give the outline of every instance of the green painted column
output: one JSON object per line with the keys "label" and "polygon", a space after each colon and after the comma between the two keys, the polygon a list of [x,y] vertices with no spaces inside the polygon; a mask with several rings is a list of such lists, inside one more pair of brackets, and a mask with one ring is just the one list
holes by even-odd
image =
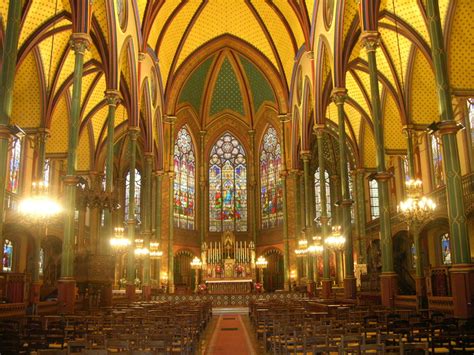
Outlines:
{"label": "green painted column", "polygon": [[[255,168],[256,162],[259,159],[254,159],[254,163],[249,165],[250,169],[249,174],[250,179],[249,180],[250,195],[248,207],[249,207],[250,225],[250,230],[253,242],[257,247],[257,224],[258,218],[257,203],[258,195],[256,189],[257,189]],[[250,150],[252,153],[253,157],[259,157],[255,150],[255,130],[252,129],[248,131],[250,138]]]}
{"label": "green painted column", "polygon": [[281,142],[281,151],[282,161],[280,177],[282,181],[283,223],[283,251],[284,285],[284,289],[289,292],[290,289],[290,282],[289,243],[288,228],[287,185],[287,180],[288,172],[286,162],[286,146],[285,123],[289,121],[289,117],[288,114],[279,115],[281,126],[282,137]]}
{"label": "green painted column", "polygon": [[172,116],[168,115],[170,116],[165,116],[165,120],[169,125],[170,137],[169,150],[169,175],[168,173],[169,181],[169,227],[168,250],[168,293],[174,293],[174,249],[173,251],[174,243],[174,152],[173,150],[175,137],[174,131],[174,127],[176,120],[176,116]]}
{"label": "green painted column", "polygon": [[[153,152],[146,152],[144,155],[145,164],[144,165],[143,196],[141,212],[143,236],[144,236],[144,247],[148,248],[150,247],[151,231],[151,219],[152,215],[151,196],[152,173],[153,161],[154,156]],[[151,279],[150,275],[151,271],[150,259],[150,255],[145,255],[143,262],[143,276],[142,299],[149,300],[151,296]]]}
{"label": "green painted column", "polygon": [[[114,167],[114,141],[116,108],[120,101],[120,93],[115,90],[107,90],[105,94],[106,100],[108,106],[107,129],[106,147],[105,176],[106,185],[105,188],[105,193],[112,197],[114,189],[114,181],[113,177]],[[114,234],[113,218],[112,213],[112,208],[106,208],[104,211],[104,235],[101,237],[102,255],[106,255],[110,253],[109,240]]]}
{"label": "green painted column", "polygon": [[[304,189],[305,211],[305,236],[309,247],[313,242],[312,238],[313,234],[314,203],[312,203],[311,192],[312,191],[311,184],[312,181],[311,176],[310,165],[311,153],[308,151],[301,151],[301,157],[303,161],[304,179]],[[314,283],[314,276],[312,264],[313,260],[312,256],[308,253],[306,256],[307,262],[307,276],[310,283]]]}
{"label": "green painted column", "polygon": [[380,96],[378,82],[378,75],[376,57],[376,49],[379,43],[380,34],[377,32],[367,31],[362,34],[362,42],[367,51],[371,92],[372,116],[373,116],[376,156],[377,172],[375,178],[378,183],[378,188],[380,212],[380,232],[381,238],[382,260],[381,291],[382,304],[386,306],[393,306],[397,292],[396,279],[396,275],[393,265],[393,252],[389,203],[389,192],[388,181],[391,176],[386,170],[385,159],[384,134],[383,129]]}
{"label": "green painted column", "polygon": [[410,178],[411,179],[415,179],[415,167],[414,148],[414,144],[415,134],[413,127],[410,125],[408,125],[403,128],[403,131],[406,137],[407,141],[407,155],[408,167],[408,171],[407,173]]}
{"label": "green painted column", "polygon": [[342,232],[346,240],[344,252],[344,267],[345,271],[344,276],[344,286],[345,298],[356,298],[356,280],[354,276],[353,242],[352,237],[351,209],[352,205],[349,188],[349,175],[347,163],[347,156],[348,152],[347,147],[348,143],[346,138],[345,121],[344,103],[347,98],[347,90],[344,88],[335,88],[333,91],[333,100],[337,107],[338,113],[338,139],[340,156],[339,159],[340,183],[342,195],[341,198],[342,218],[341,222]]}
{"label": "green painted column", "polygon": [[[202,130],[200,133],[200,166],[199,170],[200,180],[199,178],[200,184],[200,194],[199,198],[200,214],[200,242],[201,248],[205,242],[206,230],[206,210],[205,206],[206,196],[206,178],[205,163],[204,165],[205,159],[204,154],[205,142],[206,130]],[[202,253],[204,250],[201,250]]]}
{"label": "green painted column", "polygon": [[[161,231],[162,225],[162,180],[164,175],[163,171],[157,171],[155,174],[155,195],[154,193],[155,199],[155,241],[159,243],[160,250],[162,248],[162,235]],[[157,260],[157,273],[156,278],[157,276],[158,285],[161,286],[161,260]]]}
{"label": "green painted column", "polygon": [[441,136],[442,140],[444,171],[446,177],[446,182],[448,206],[448,213],[450,228],[450,239],[452,244],[454,264],[467,264],[471,263],[470,250],[465,211],[462,197],[463,195],[460,162],[456,134],[459,128],[454,119],[451,97],[447,63],[447,55],[444,46],[444,41],[441,24],[438,0],[426,0],[427,5],[426,8],[427,14],[428,26],[431,42],[432,56],[435,72],[440,114],[439,132]]}
{"label": "green painted column", "polygon": [[324,244],[325,240],[329,235],[329,221],[327,208],[326,189],[325,164],[323,147],[324,139],[324,134],[325,124],[316,126],[317,147],[318,155],[318,164],[320,171],[320,187],[321,215],[320,219],[321,227],[321,236],[324,248],[323,251],[323,267],[322,288],[322,292],[321,297],[326,299],[331,297],[332,289],[330,274],[330,252]]}
{"label": "green painted column", "polygon": [[356,206],[356,213],[358,224],[358,233],[360,257],[359,262],[361,264],[367,264],[367,256],[366,233],[366,214],[365,191],[365,173],[364,169],[357,169],[355,176]]}
{"label": "green painted column", "polygon": [[127,257],[127,279],[126,292],[127,296],[130,301],[135,298],[135,292],[136,288],[135,283],[136,274],[134,249],[136,224],[137,222],[135,213],[136,209],[135,197],[136,189],[135,191],[136,176],[135,172],[136,168],[137,141],[140,131],[139,127],[129,127],[128,133],[129,139],[129,169],[130,173],[129,184],[129,198],[127,222],[127,237],[132,243],[133,247],[128,250]]}
{"label": "green painted column", "polygon": [[[10,122],[12,110],[13,94],[14,81],[16,70],[17,55],[20,30],[22,9],[24,1],[9,1],[5,35],[3,45],[3,62],[0,75],[0,212],[5,210],[5,198],[7,170],[7,163],[9,151],[10,133],[8,126]],[[3,248],[4,243],[3,232],[3,228],[5,215],[3,211],[0,215],[0,247]],[[3,262],[0,266],[0,272],[3,268]]]}

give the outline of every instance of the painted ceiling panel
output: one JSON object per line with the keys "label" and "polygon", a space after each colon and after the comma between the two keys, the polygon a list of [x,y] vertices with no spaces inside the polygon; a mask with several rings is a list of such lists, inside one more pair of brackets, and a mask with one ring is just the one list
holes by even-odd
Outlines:
{"label": "painted ceiling panel", "polygon": [[376,167],[375,144],[375,142],[372,130],[366,126],[363,137],[361,137],[363,141],[363,163],[365,168],[372,168]]}
{"label": "painted ceiling panel", "polygon": [[157,42],[159,36],[162,31],[165,24],[168,18],[176,7],[179,2],[177,1],[167,0],[169,1],[165,1],[160,9],[151,29],[148,40],[148,44],[149,44],[151,48],[155,49]]}
{"label": "painted ceiling panel", "polygon": [[40,94],[40,87],[39,76],[34,56],[31,52],[25,59],[17,71],[14,82],[12,110],[12,124],[16,124],[23,128],[28,127],[38,127],[41,121],[42,115],[42,102]]}
{"label": "painted ceiling panel", "polygon": [[128,120],[128,116],[127,111],[124,106],[120,104],[120,105],[117,106],[115,120],[115,127],[119,126],[123,122]]}
{"label": "painted ceiling panel", "polygon": [[69,111],[67,107],[65,95],[63,95],[56,106],[52,116],[52,119],[50,129],[51,138],[47,140],[46,147],[46,153],[63,153],[67,152],[69,135],[64,133],[69,131],[68,130]]}
{"label": "painted ceiling panel", "polygon": [[428,124],[434,121],[438,121],[439,114],[438,107],[438,102],[434,74],[429,64],[421,52],[417,51],[415,55],[412,81],[411,84],[412,93],[411,106],[411,117],[414,123],[422,124],[423,123]]}
{"label": "painted ceiling panel", "polygon": [[314,7],[315,3],[315,0],[305,0],[305,3],[308,14],[309,20],[312,23]]}
{"label": "painted ceiling panel", "polygon": [[145,11],[146,6],[148,2],[151,3],[154,1],[144,0],[137,0],[137,5],[139,13],[140,24],[142,25],[143,23],[143,19]]}
{"label": "painted ceiling panel", "polygon": [[472,13],[473,5],[472,0],[461,0],[456,2],[455,10],[451,32],[451,41],[448,50],[450,83],[453,88],[460,89],[473,89],[474,61],[474,29],[472,16],[466,16],[466,14]]}
{"label": "painted ceiling panel", "polygon": [[93,15],[95,16],[99,24],[107,44],[109,42],[108,29],[107,14],[106,12],[105,1],[95,1],[93,5],[94,13]]}
{"label": "painted ceiling panel", "polygon": [[344,1],[344,22],[343,37],[345,41],[345,39],[348,33],[355,16],[359,15],[358,14],[358,6],[356,1]]}
{"label": "painted ceiling panel", "polygon": [[77,169],[80,170],[85,171],[90,169],[90,161],[91,153],[90,155],[91,150],[89,136],[89,131],[87,128],[83,129],[82,133],[79,138],[78,150],[82,153],[77,155]]}
{"label": "painted ceiling panel", "polygon": [[406,140],[402,133],[402,124],[400,115],[398,110],[397,105],[392,95],[388,94],[386,98],[383,110],[383,119],[384,137],[385,147],[388,149],[406,149]]}
{"label": "painted ceiling panel", "polygon": [[263,74],[248,60],[240,55],[240,59],[249,83],[253,101],[254,108],[254,112],[257,112],[263,103],[267,101],[275,102],[275,97],[272,89],[270,85]]}
{"label": "painted ceiling panel", "polygon": [[[47,86],[48,81],[52,82],[53,80],[63,55],[64,51],[69,45],[70,33],[66,31],[54,36],[52,36],[41,42],[39,46],[40,52],[45,77],[44,79]],[[50,73],[50,63],[52,68]],[[52,61],[51,58],[51,53],[52,55]]]}
{"label": "painted ceiling panel", "polygon": [[[87,103],[87,105],[84,112],[84,118],[88,115],[91,110],[99,103],[104,100],[105,96],[104,93],[106,90],[106,83],[103,74],[94,88],[93,92],[90,97]],[[91,77],[96,78],[97,73],[93,75],[88,75]]]}
{"label": "painted ceiling panel", "polygon": [[[380,31],[382,35],[383,41],[387,49],[394,64],[395,69],[397,73],[398,80],[401,82],[403,77],[403,82],[406,82],[406,74],[409,56],[412,45],[412,42],[405,37],[400,35],[397,36],[396,32],[389,30],[385,29],[381,29]],[[398,50],[398,46],[400,46],[400,51]]]}
{"label": "painted ceiling panel", "polygon": [[94,142],[95,146],[97,146],[99,137],[103,127],[106,122],[106,121],[108,114],[108,106],[105,106],[97,112],[94,116],[91,122],[92,124],[94,136]]}
{"label": "painted ceiling panel", "polygon": [[[347,87],[349,97],[351,98],[355,101],[361,106],[368,116],[370,116],[370,111],[369,106],[366,99],[365,99],[360,87],[359,86],[355,80],[352,74],[353,73],[348,73],[346,77],[346,89]],[[359,71],[358,74],[360,73]]]}
{"label": "painted ceiling panel", "polygon": [[290,86],[291,77],[294,65],[294,59],[296,54],[291,45],[291,38],[284,25],[281,21],[278,16],[268,3],[261,1],[255,1],[253,4],[261,18],[265,19],[265,25],[267,28],[276,47],[283,66],[288,86]]}
{"label": "painted ceiling panel", "polygon": [[[345,112],[350,122],[355,135],[357,145],[360,145],[359,139],[360,135],[361,115],[358,110],[357,110],[352,106],[349,104],[345,104],[344,106]],[[346,132],[349,137],[352,137],[351,133],[348,126],[346,124]]]}
{"label": "painted ceiling panel", "polygon": [[[276,4],[280,11],[285,17],[287,21],[295,36],[298,47],[299,48],[303,45],[305,41],[304,36],[303,29],[302,31],[301,25],[297,17],[288,0],[273,0],[273,3]],[[259,0],[255,0],[252,2],[261,1]]]}
{"label": "painted ceiling panel", "polygon": [[202,103],[202,98],[204,91],[207,76],[213,60],[215,56],[212,56],[205,61],[190,75],[183,88],[180,94],[178,103],[187,102],[191,104],[199,115]]}
{"label": "painted ceiling panel", "polygon": [[232,66],[227,58],[225,58],[220,69],[213,91],[209,115],[210,114],[211,116],[224,110],[229,109],[234,111],[244,116],[244,107],[242,94],[240,89],[239,82]]}
{"label": "painted ceiling panel", "polygon": [[278,68],[277,63],[270,46],[261,27],[249,8],[243,1],[209,0],[193,27],[180,54],[178,62],[178,66],[197,48],[216,37],[223,34],[230,34],[251,44],[259,50]]}
{"label": "painted ceiling panel", "polygon": [[[189,22],[200,4],[198,1],[190,1],[185,5],[173,20],[171,25],[167,28],[161,45],[158,51],[158,57],[160,61],[160,67],[163,80],[163,84],[165,87],[168,79],[170,68],[174,59],[180,42]],[[216,16],[213,14],[213,18],[223,18],[223,16]],[[201,34],[197,33],[199,37]],[[196,48],[195,46],[192,50]]]}

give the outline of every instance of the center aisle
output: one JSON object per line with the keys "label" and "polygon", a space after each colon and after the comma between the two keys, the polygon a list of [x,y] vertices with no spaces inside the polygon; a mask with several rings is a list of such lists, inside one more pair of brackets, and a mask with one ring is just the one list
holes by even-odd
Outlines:
{"label": "center aisle", "polygon": [[249,354],[253,355],[257,354],[241,316],[236,314],[228,314],[224,315],[220,315],[210,341],[209,346],[206,352],[206,355],[219,355],[221,354],[230,355],[234,354],[239,355]]}

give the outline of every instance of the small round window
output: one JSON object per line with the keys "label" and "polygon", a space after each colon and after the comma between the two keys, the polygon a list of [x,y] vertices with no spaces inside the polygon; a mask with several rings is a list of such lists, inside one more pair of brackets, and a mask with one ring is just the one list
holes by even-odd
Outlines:
{"label": "small round window", "polygon": [[324,0],[323,7],[324,5],[324,20],[326,28],[328,30],[331,25],[333,20],[334,6],[334,0]]}

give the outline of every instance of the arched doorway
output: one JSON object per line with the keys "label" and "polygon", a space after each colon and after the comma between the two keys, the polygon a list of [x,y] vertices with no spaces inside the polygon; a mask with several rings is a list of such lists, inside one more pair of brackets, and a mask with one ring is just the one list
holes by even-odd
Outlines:
{"label": "arched doorway", "polygon": [[283,267],[283,256],[280,250],[276,249],[271,249],[263,253],[268,262],[267,268],[264,271],[264,286],[265,290],[269,292],[273,292],[276,290],[282,290],[284,287],[284,282],[283,278],[284,274]]}
{"label": "arched doorway", "polygon": [[195,281],[195,272],[191,268],[190,264],[194,256],[190,251],[184,250],[180,250],[175,254],[174,261],[174,273],[175,293],[188,293],[192,291],[194,287]]}
{"label": "arched doorway", "polygon": [[416,288],[414,276],[415,268],[415,252],[413,239],[409,236],[407,231],[399,231],[393,238],[393,247],[394,269],[398,276],[397,283],[398,283],[399,293],[403,295],[412,295],[416,294]]}

